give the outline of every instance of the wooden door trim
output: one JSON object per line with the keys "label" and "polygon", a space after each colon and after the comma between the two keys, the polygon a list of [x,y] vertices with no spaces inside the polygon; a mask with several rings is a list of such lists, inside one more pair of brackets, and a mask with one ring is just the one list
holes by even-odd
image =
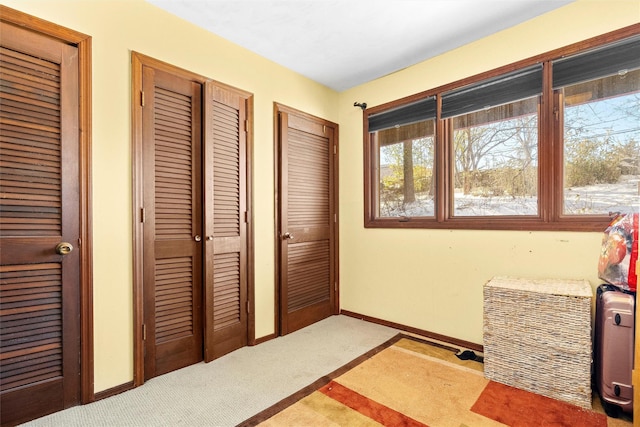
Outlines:
{"label": "wooden door trim", "polygon": [[253,154],[254,128],[253,124],[254,110],[254,95],[246,92],[246,115],[248,126],[246,137],[246,179],[247,227],[246,231],[247,235],[247,272],[248,326],[248,345],[252,346],[260,343],[256,340],[255,329],[255,264],[254,223],[255,219],[254,214],[253,181],[253,169],[254,165]]}
{"label": "wooden door trim", "polygon": [[90,36],[81,33],[13,9],[0,4],[0,20],[7,23],[13,24],[76,46],[78,50],[79,60],[79,125],[80,129],[79,140],[80,147],[79,160],[79,195],[80,199],[79,216],[79,235],[82,243],[79,247],[80,255],[80,320],[81,324],[80,363],[80,402],[84,404],[95,401],[94,384],[93,308],[92,219],[91,166],[91,130],[92,120],[91,111],[92,99],[91,66],[92,40]]}
{"label": "wooden door trim", "polygon": [[339,297],[340,293],[339,260],[339,226],[340,222],[339,205],[339,128],[337,124],[310,114],[274,101],[273,107],[274,147],[274,180],[275,184],[274,193],[274,251],[275,255],[274,276],[274,336],[281,336],[280,313],[280,284],[281,274],[280,267],[281,259],[280,248],[281,222],[280,213],[281,193],[280,182],[281,178],[280,167],[281,138],[280,131],[280,112],[293,115],[334,128],[334,143],[337,148],[334,159],[334,184],[332,205],[336,218],[335,225],[334,276],[337,287],[334,291],[334,302],[333,313],[337,315],[340,311],[340,304]]}
{"label": "wooden door trim", "polygon": [[[171,73],[200,84],[204,87],[207,82],[236,93],[246,99],[249,128],[247,132],[247,209],[248,213],[247,242],[247,286],[250,309],[248,315],[248,345],[255,345],[254,261],[253,194],[253,94],[216,81],[132,50],[131,56],[132,78],[131,108],[132,114],[132,166],[133,210],[132,214],[133,244],[133,301],[134,371],[133,386],[138,387],[144,383],[144,355],[143,328],[144,321],[143,272],[143,248],[144,240],[141,208],[143,204],[143,190],[144,186],[142,156],[143,141],[142,136],[142,71],[144,66]],[[203,126],[207,125],[203,120]]]}

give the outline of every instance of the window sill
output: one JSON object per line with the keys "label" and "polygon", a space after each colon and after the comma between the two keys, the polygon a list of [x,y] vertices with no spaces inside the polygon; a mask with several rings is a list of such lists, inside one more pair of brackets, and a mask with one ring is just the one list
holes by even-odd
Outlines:
{"label": "window sill", "polygon": [[475,230],[504,230],[527,231],[565,231],[588,232],[603,232],[612,219],[607,216],[593,216],[588,218],[580,217],[564,217],[554,221],[546,221],[540,218],[491,217],[455,218],[439,221],[433,218],[404,217],[365,219],[364,228],[430,229]]}

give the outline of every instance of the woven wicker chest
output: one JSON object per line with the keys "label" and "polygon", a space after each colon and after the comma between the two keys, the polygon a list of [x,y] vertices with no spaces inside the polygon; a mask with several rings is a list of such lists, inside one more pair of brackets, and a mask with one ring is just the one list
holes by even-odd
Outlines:
{"label": "woven wicker chest", "polygon": [[487,379],[560,400],[585,408],[591,408],[591,371],[592,355],[591,326],[591,305],[593,292],[588,280],[562,280],[554,279],[536,280],[508,277],[495,277],[484,285],[484,371]]}

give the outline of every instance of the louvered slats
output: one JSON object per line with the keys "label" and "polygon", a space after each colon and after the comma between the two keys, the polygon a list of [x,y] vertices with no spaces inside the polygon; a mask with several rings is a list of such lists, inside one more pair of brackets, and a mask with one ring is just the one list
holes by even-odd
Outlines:
{"label": "louvered slats", "polygon": [[[326,138],[289,127],[289,142],[288,158],[289,166],[287,219],[289,228],[298,227],[329,226],[330,215],[329,162],[329,144]],[[288,311],[293,311],[328,300],[330,296],[330,268],[331,264],[328,240],[316,241],[289,245],[288,276]]]}
{"label": "louvered slats", "polygon": [[59,65],[26,55],[3,47],[0,51],[0,220],[3,236],[55,236],[61,234],[61,184],[60,177],[61,167],[60,74]]}
{"label": "louvered slats", "polygon": [[193,334],[193,316],[192,312],[193,298],[193,267],[191,258],[184,257],[182,258],[160,259],[156,261],[155,276],[155,313],[156,323],[155,327],[156,343],[158,344],[172,340],[189,336]]}
{"label": "louvered slats", "polygon": [[289,176],[288,181],[289,194],[288,199],[288,227],[325,226],[329,224],[330,217],[329,164],[329,145],[327,139],[322,137],[290,128],[289,132],[288,169]]}
{"label": "louvered slats", "polygon": [[218,102],[214,102],[213,110],[214,126],[213,138],[214,146],[214,207],[214,237],[235,237],[240,235],[240,184],[239,113],[235,108]]}
{"label": "louvered slats", "polygon": [[286,334],[310,325],[329,316],[336,311],[334,294],[335,284],[335,240],[334,211],[336,192],[334,180],[335,173],[334,166],[337,126],[324,120],[284,108],[278,109],[281,140],[280,145],[280,163],[283,171],[279,185],[282,190],[281,215],[281,232],[283,236],[281,246],[281,330]]}
{"label": "louvered slats", "polygon": [[[0,53],[0,226],[3,237],[20,236],[61,236],[61,140],[60,65],[49,62],[2,47]],[[62,376],[62,288],[60,263],[8,265],[0,267],[0,387],[3,391]]]}
{"label": "louvered slats", "polygon": [[212,257],[208,259],[208,265],[213,271],[208,277],[213,279],[206,284],[206,305],[211,311],[211,315],[206,315],[207,343],[205,360],[212,360],[246,345],[247,334],[246,297],[246,250],[245,232],[246,228],[244,217],[246,206],[245,122],[246,108],[245,100],[232,91],[211,84],[206,92],[212,96],[207,100],[209,121],[206,125],[208,130],[208,147],[205,166],[212,181],[212,192],[206,195],[207,213],[207,234],[212,233]]}
{"label": "louvered slats", "polygon": [[190,238],[192,234],[193,175],[192,166],[193,159],[192,146],[192,126],[191,99],[187,96],[158,87],[155,90],[155,119],[154,123],[155,139],[155,189],[156,239],[171,239]]}
{"label": "louvered slats", "polygon": [[22,266],[6,265],[0,268],[0,391],[5,391],[37,382],[62,376],[62,286],[60,265],[55,263]]}
{"label": "louvered slats", "polygon": [[240,290],[240,253],[232,253],[217,255],[214,258],[214,299],[213,303],[214,329],[218,330],[240,322],[241,311]]}
{"label": "louvered slats", "polygon": [[202,357],[202,253],[203,249],[201,215],[201,133],[202,109],[201,102],[202,86],[172,69],[163,70],[142,65],[142,90],[145,103],[142,107],[142,141],[144,188],[144,271],[144,319],[147,335],[145,342],[145,378],[151,378],[198,362]]}
{"label": "louvered slats", "polygon": [[288,311],[292,311],[321,302],[329,300],[330,294],[330,261],[329,240],[296,244],[289,247],[288,271]]}
{"label": "louvered slats", "polygon": [[[213,105],[213,170],[214,182],[213,188],[214,236],[216,238],[240,237],[240,149],[239,145],[240,119],[238,109],[214,100]],[[213,309],[214,331],[239,323],[241,314],[240,309],[240,253],[233,251],[226,253],[218,253],[214,254],[213,272],[214,276],[213,289]],[[215,246],[219,240],[214,240]]]}
{"label": "louvered slats", "polygon": [[245,260],[246,254],[244,213],[246,209],[245,155],[244,105],[237,95],[209,84],[203,84],[171,69],[157,69],[144,66],[142,85],[148,100],[142,110],[142,138],[149,154],[154,153],[152,159],[144,158],[144,174],[150,188],[144,195],[145,208],[154,221],[145,221],[145,245],[151,246],[146,254],[153,267],[145,268],[145,288],[155,290],[145,295],[145,321],[151,336],[146,342],[145,371],[154,376],[194,363],[203,358],[209,361],[246,343],[246,295]]}
{"label": "louvered slats", "polygon": [[[154,89],[155,183],[155,233],[157,241],[167,241],[192,240],[193,201],[193,160],[192,97],[156,85]],[[172,258],[160,258],[155,260],[155,341],[157,345],[193,335],[194,320],[193,315],[194,262],[190,256],[177,256]]]}

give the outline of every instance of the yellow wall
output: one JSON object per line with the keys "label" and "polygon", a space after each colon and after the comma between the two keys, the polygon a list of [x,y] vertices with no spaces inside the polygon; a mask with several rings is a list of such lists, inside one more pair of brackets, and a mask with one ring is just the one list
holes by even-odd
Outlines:
{"label": "yellow wall", "polygon": [[594,288],[598,285],[597,264],[601,239],[601,233],[420,230],[363,229],[363,146],[361,110],[353,107],[354,100],[374,106],[420,92],[635,23],[640,22],[640,0],[608,1],[581,0],[567,6],[409,68],[341,93],[339,98],[341,156],[340,161],[340,204],[341,304],[344,309],[477,343],[482,343],[482,285],[495,275],[531,277],[583,278],[589,280]]}
{"label": "yellow wall", "polygon": [[96,393],[133,380],[132,313],[132,207],[130,107],[131,76],[130,53],[136,51],[250,92],[254,94],[254,112],[255,134],[254,142],[255,254],[256,336],[260,337],[274,333],[274,243],[273,101],[337,122],[337,93],[245,50],[140,0],[82,0],[68,1],[46,0],[1,0],[4,5],[92,36],[93,58],[93,185],[95,388]]}
{"label": "yellow wall", "polygon": [[595,269],[600,239],[599,233],[554,233],[404,230],[367,230],[363,229],[362,136],[362,113],[352,106],[355,100],[376,105],[639,21],[640,2],[583,0],[465,47],[340,94],[330,90],[168,14],[142,0],[1,0],[2,4],[92,36],[93,56],[93,184],[95,392],[105,390],[132,380],[132,259],[130,95],[131,74],[130,53],[136,51],[253,93],[255,105],[254,165],[256,337],[274,333],[274,194],[272,102],[279,102],[340,124],[340,188],[341,296],[342,308],[475,342],[482,341],[482,284],[496,273],[526,276],[583,277],[597,285]]}

